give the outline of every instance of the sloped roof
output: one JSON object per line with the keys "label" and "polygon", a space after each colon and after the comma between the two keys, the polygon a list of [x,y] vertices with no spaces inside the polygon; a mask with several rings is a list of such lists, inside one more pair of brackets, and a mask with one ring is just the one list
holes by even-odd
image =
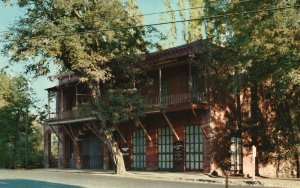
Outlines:
{"label": "sloped roof", "polygon": [[202,53],[204,52],[208,52],[209,49],[208,48],[209,43],[208,40],[200,40],[191,43],[163,50],[152,53],[145,55],[143,63],[144,63],[150,66],[164,61],[169,59],[173,59],[181,57],[189,56]]}

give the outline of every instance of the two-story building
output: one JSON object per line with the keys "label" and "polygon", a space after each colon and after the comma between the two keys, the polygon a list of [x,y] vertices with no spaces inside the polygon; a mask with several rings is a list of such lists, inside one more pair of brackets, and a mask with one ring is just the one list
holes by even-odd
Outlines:
{"label": "two-story building", "polygon": [[[213,126],[211,120],[211,106],[209,80],[209,66],[212,60],[211,44],[207,41],[199,41],[192,43],[148,54],[141,63],[144,69],[153,81],[150,91],[145,94],[147,101],[145,115],[138,124],[128,124],[119,127],[116,137],[123,152],[127,169],[132,169],[178,171],[194,171],[211,172],[213,168],[211,141],[212,137],[211,130]],[[56,98],[56,106],[54,114],[49,111],[49,116],[44,126],[45,140],[45,166],[50,167],[53,162],[53,158],[51,154],[51,134],[56,134],[59,139],[59,153],[58,162],[59,166],[69,168],[90,168],[109,169],[113,168],[108,149],[87,126],[87,122],[97,120],[89,114],[89,103],[93,102],[94,96],[92,91],[79,81],[79,77],[70,72],[61,75],[57,86],[47,89],[50,94]],[[242,167],[241,147],[235,147],[239,148],[232,156],[232,170],[240,172]],[[241,139],[233,141],[240,145]]]}

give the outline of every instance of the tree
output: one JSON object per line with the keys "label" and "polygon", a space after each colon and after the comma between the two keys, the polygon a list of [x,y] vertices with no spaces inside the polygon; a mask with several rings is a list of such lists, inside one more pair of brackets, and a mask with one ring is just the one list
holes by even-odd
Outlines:
{"label": "tree", "polygon": [[[11,40],[5,47],[3,51],[10,56],[11,61],[16,62],[26,62],[27,71],[33,72],[37,75],[44,75],[49,73],[49,67],[51,63],[58,65],[64,70],[69,70],[73,71],[81,77],[81,81],[87,83],[96,94],[96,109],[93,113],[98,119],[100,123],[97,123],[96,128],[104,143],[106,143],[113,157],[116,168],[116,172],[119,174],[125,173],[125,169],[123,159],[119,148],[112,134],[114,126],[126,120],[134,120],[139,113],[122,113],[125,112],[135,112],[131,107],[131,100],[126,100],[128,96],[138,100],[140,97],[139,91],[135,89],[135,84],[139,84],[142,72],[137,65],[140,61],[140,55],[146,53],[148,48],[155,47],[151,42],[147,40],[146,34],[155,31],[153,28],[135,27],[141,23],[141,17],[137,16],[138,10],[134,0],[127,1],[123,4],[121,0],[82,1],[78,0],[72,1],[50,0],[43,1],[29,0],[18,1],[18,5],[26,11],[25,15],[10,29],[9,33],[5,35],[6,39]],[[124,101],[109,95],[120,91],[124,100],[129,102],[129,104],[117,106],[109,106],[112,108],[102,108],[108,104],[103,104],[104,98],[109,98],[111,104]]]}
{"label": "tree", "polygon": [[[205,30],[206,20],[201,18],[205,15],[204,7],[205,8],[205,0],[175,0],[177,1],[163,0],[164,4],[168,14],[162,13],[160,17],[162,22],[170,21],[174,23],[169,24],[165,28],[167,37],[170,38],[168,46],[173,47],[181,43],[189,43],[198,40],[203,39],[205,35],[204,28]],[[189,21],[183,22],[179,24],[174,22],[179,20],[193,20],[193,21],[187,22]],[[176,12],[172,11],[174,8],[180,10],[178,15]],[[198,20],[194,20],[195,19],[200,19]]]}
{"label": "tree", "polygon": [[[220,15],[226,15],[210,21],[213,26],[211,32],[215,33],[215,40],[231,51],[236,52],[237,56],[233,57],[225,54],[226,59],[230,62],[242,72],[243,78],[241,85],[242,91],[250,87],[251,93],[251,119],[242,120],[251,127],[251,142],[258,147],[260,163],[265,163],[274,159],[274,152],[279,148],[285,149],[286,158],[290,158],[287,155],[294,156],[295,161],[298,165],[298,177],[299,175],[299,146],[298,123],[299,113],[296,106],[299,102],[299,82],[297,81],[298,75],[300,55],[298,50],[300,46],[299,4],[296,0],[284,1],[279,0],[277,1],[253,1],[249,2],[237,1],[231,2],[223,1],[218,5],[213,6],[207,1],[206,14],[213,17]],[[280,141],[276,141],[277,135]],[[278,132],[282,133],[278,136]],[[287,142],[279,142],[284,140]]]}
{"label": "tree", "polygon": [[[0,94],[0,127],[1,131],[0,138],[0,150],[1,154],[0,159],[0,167],[6,167],[12,168],[23,167],[27,167],[25,154],[26,152],[26,146],[29,152],[29,164],[33,164],[41,166],[42,161],[42,157],[41,152],[42,151],[41,144],[42,137],[41,136],[41,125],[33,114],[28,114],[28,109],[33,103],[30,97],[28,87],[28,82],[23,76],[13,77],[7,75],[1,69],[0,76],[0,87],[2,88]],[[26,126],[28,126],[28,135],[29,141],[27,146],[26,144]],[[26,125],[26,118],[28,121],[28,125]]]}
{"label": "tree", "polygon": [[[264,164],[276,160],[279,166],[281,158],[293,159],[297,165],[298,177],[300,172],[299,165],[299,112],[297,104],[299,104],[299,86],[300,55],[299,50],[300,46],[299,1],[293,0],[255,1],[210,1],[178,0],[176,5],[180,9],[192,8],[188,10],[179,11],[180,20],[191,19],[200,19],[188,22],[184,22],[180,25],[171,24],[169,31],[173,31],[171,37],[178,41],[177,30],[182,29],[183,38],[186,43],[202,38],[201,34],[205,34],[209,40],[225,48],[222,54],[214,54],[213,60],[217,56],[221,57],[223,66],[211,65],[211,82],[215,96],[219,93],[228,93],[225,106],[230,108],[230,112],[227,116],[229,125],[233,122],[229,119],[234,119],[244,125],[245,135],[244,144],[254,145],[258,147],[260,163]],[[228,101],[233,101],[234,97],[239,100],[239,94],[249,97],[250,103],[246,103],[233,105]],[[240,81],[236,84],[230,75],[239,72]],[[250,119],[234,117],[241,113],[245,118],[251,112]],[[170,21],[175,20],[174,12],[169,12]],[[170,9],[170,1],[165,0],[166,9]],[[230,88],[238,88],[239,92],[228,92]],[[273,153],[284,153],[284,156],[280,156]],[[230,87],[225,88],[219,83]]]}

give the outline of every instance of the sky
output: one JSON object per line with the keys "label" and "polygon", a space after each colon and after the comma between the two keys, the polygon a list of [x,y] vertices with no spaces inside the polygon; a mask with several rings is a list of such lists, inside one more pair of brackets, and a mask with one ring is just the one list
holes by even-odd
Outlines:
{"label": "sky", "polygon": [[[46,90],[45,89],[54,85],[55,85],[55,82],[53,82],[49,81],[46,77],[41,77],[37,79],[33,79],[31,75],[25,75],[30,81],[30,86],[36,94],[34,99],[37,99],[37,105],[40,107],[48,103],[47,98],[48,95]],[[0,2],[0,34],[4,33],[1,31],[7,31],[9,27],[13,25],[16,19],[21,16],[24,12],[20,9],[16,7],[8,6],[4,6],[2,2]],[[8,67],[7,73],[11,75],[11,76],[23,74],[24,76],[24,70],[23,65],[20,63]],[[0,53],[0,69],[8,65],[8,60],[9,58]],[[0,49],[2,49],[4,44],[6,43],[0,43]]]}
{"label": "sky", "polygon": [[[0,1],[0,36],[3,31],[7,31],[9,27],[13,25],[16,19],[25,13],[19,8],[15,6],[6,6]],[[47,91],[44,89],[54,86],[57,82],[51,82],[45,77],[41,77],[37,79],[34,79],[29,75],[26,76],[31,80],[30,86],[34,91],[36,93],[35,97],[39,103],[37,105],[41,107],[49,102],[47,100]],[[149,13],[165,11],[164,5],[163,4],[163,0],[136,0],[140,10],[144,13]],[[9,67],[8,73],[12,75],[24,74],[24,70],[23,65],[20,63]],[[159,15],[144,16],[144,24],[160,23]],[[8,65],[8,57],[4,57],[0,52],[0,69]],[[2,49],[4,44],[0,42],[0,49]]]}

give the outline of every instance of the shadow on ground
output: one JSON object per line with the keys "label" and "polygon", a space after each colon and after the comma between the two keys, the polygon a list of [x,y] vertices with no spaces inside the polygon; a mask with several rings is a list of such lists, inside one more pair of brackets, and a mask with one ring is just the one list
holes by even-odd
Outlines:
{"label": "shadow on ground", "polygon": [[101,169],[97,170],[86,170],[84,169],[80,170],[66,169],[60,170],[62,169],[58,170],[51,170],[53,169],[49,170],[49,172],[58,172],[69,173],[73,174],[71,173],[78,174],[104,174],[111,175],[115,175],[117,174],[113,171],[99,170]]}
{"label": "shadow on ground", "polygon": [[49,182],[32,180],[22,179],[0,179],[0,188],[83,188],[79,186],[76,186],[64,184],[54,183]]}

